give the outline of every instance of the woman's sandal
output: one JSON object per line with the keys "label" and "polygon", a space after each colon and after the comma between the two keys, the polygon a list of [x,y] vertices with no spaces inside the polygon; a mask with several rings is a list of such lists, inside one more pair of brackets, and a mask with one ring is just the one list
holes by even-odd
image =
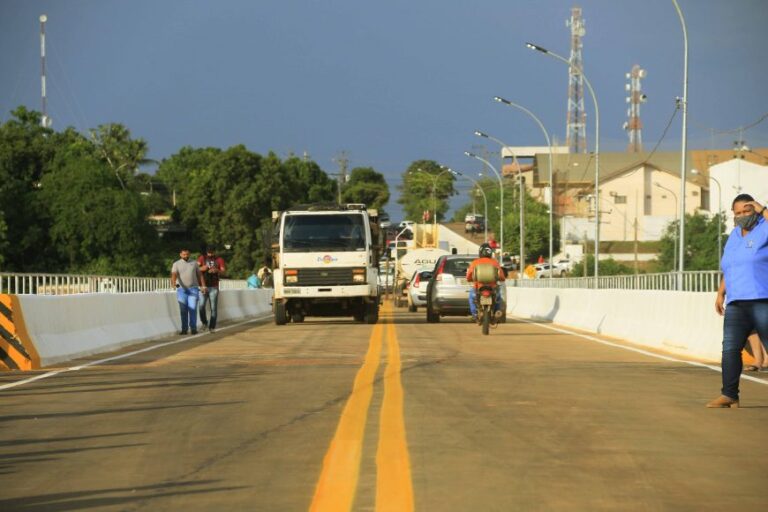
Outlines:
{"label": "woman's sandal", "polygon": [[759,371],[759,367],[758,367],[754,365],[748,365],[743,368],[744,373],[745,372],[754,372]]}

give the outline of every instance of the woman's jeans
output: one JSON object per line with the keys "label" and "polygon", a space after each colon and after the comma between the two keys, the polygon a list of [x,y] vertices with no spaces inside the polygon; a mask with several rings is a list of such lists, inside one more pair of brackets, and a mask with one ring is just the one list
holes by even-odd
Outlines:
{"label": "woman's jeans", "polygon": [[[207,324],[211,330],[215,329],[217,321],[217,317],[218,299],[219,291],[218,287],[207,287],[207,293],[202,293],[202,298],[200,302],[200,314],[201,322],[205,325]],[[209,301],[211,311],[210,318],[210,322],[207,320],[206,305]]]}
{"label": "woman's jeans", "polygon": [[197,287],[184,288],[183,286],[176,289],[177,297],[177,302],[179,303],[181,322],[181,332],[186,333],[190,327],[193,332],[197,330],[197,309],[199,288]]}
{"label": "woman's jeans", "polygon": [[742,358],[741,354],[748,337],[752,331],[757,330],[763,344],[768,344],[768,300],[763,300],[735,301],[727,304],[724,317],[724,329],[722,359],[722,377],[723,383],[722,394],[730,398],[738,400],[739,396],[739,381],[742,370]]}

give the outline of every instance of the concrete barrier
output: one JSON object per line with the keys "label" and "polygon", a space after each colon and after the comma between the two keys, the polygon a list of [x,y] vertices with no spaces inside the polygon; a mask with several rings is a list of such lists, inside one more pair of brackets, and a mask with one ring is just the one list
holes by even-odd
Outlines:
{"label": "concrete barrier", "polygon": [[539,321],[549,321],[558,324],[618,338],[647,347],[662,350],[679,355],[716,362],[720,361],[722,342],[723,320],[714,310],[715,293],[638,290],[604,290],[507,287],[507,311],[509,315]]}
{"label": "concrete barrier", "polygon": [[[82,294],[63,296],[18,295],[29,339],[39,355],[41,367],[80,357],[112,350],[135,343],[171,335],[180,330],[180,316],[175,292],[150,292],[125,294]],[[271,290],[259,289],[255,290],[221,290],[219,297],[218,322],[270,315]]]}

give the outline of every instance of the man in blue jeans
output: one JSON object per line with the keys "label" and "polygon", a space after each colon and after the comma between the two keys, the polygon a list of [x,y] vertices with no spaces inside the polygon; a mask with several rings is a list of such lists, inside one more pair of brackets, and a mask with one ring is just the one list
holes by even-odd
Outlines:
{"label": "man in blue jeans", "polygon": [[[203,276],[207,291],[203,293],[202,299],[200,302],[200,316],[202,324],[208,327],[210,332],[215,332],[217,321],[217,315],[219,291],[219,279],[225,276],[226,266],[224,259],[215,254],[215,248],[209,245],[205,250],[205,254],[200,256],[197,261],[198,266]],[[210,320],[208,320],[206,312],[206,306],[210,301]]]}
{"label": "man in blue jeans", "polygon": [[190,256],[190,252],[187,248],[180,250],[180,259],[173,263],[171,271],[171,284],[176,290],[178,304],[179,303],[181,322],[181,330],[179,334],[184,335],[188,333],[189,328],[192,334],[197,334],[197,309],[199,290],[207,291],[204,283],[202,274],[196,262],[189,260]]}
{"label": "man in blue jeans", "polygon": [[722,358],[722,384],[721,395],[706,405],[711,408],[739,407],[739,381],[743,363],[741,353],[751,332],[756,330],[764,344],[768,343],[768,212],[765,206],[757,202],[749,194],[740,194],[734,200],[732,206],[735,226],[726,243],[721,263],[723,275],[717,295],[715,307],[718,314],[724,315],[724,328]]}

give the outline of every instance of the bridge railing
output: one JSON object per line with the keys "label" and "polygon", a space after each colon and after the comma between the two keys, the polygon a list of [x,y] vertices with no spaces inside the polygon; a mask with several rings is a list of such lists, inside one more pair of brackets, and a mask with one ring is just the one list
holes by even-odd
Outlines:
{"label": "bridge railing", "polygon": [[[597,288],[604,289],[651,290],[661,290],[678,291],[678,281],[682,278],[682,291],[709,292],[714,292],[718,290],[722,274],[720,271],[685,271],[681,272],[675,272],[629,275],[602,276],[598,277]],[[595,277],[581,277],[551,278],[544,277],[537,279],[517,279],[508,281],[508,286],[539,288],[595,288]]]}
{"label": "bridge railing", "polygon": [[[0,293],[14,294],[59,295],[86,293],[120,293],[159,292],[172,291],[169,277],[141,277],[86,275],[62,274],[10,273],[0,273]],[[237,280],[221,279],[220,284],[220,290],[247,288],[246,280]]]}

